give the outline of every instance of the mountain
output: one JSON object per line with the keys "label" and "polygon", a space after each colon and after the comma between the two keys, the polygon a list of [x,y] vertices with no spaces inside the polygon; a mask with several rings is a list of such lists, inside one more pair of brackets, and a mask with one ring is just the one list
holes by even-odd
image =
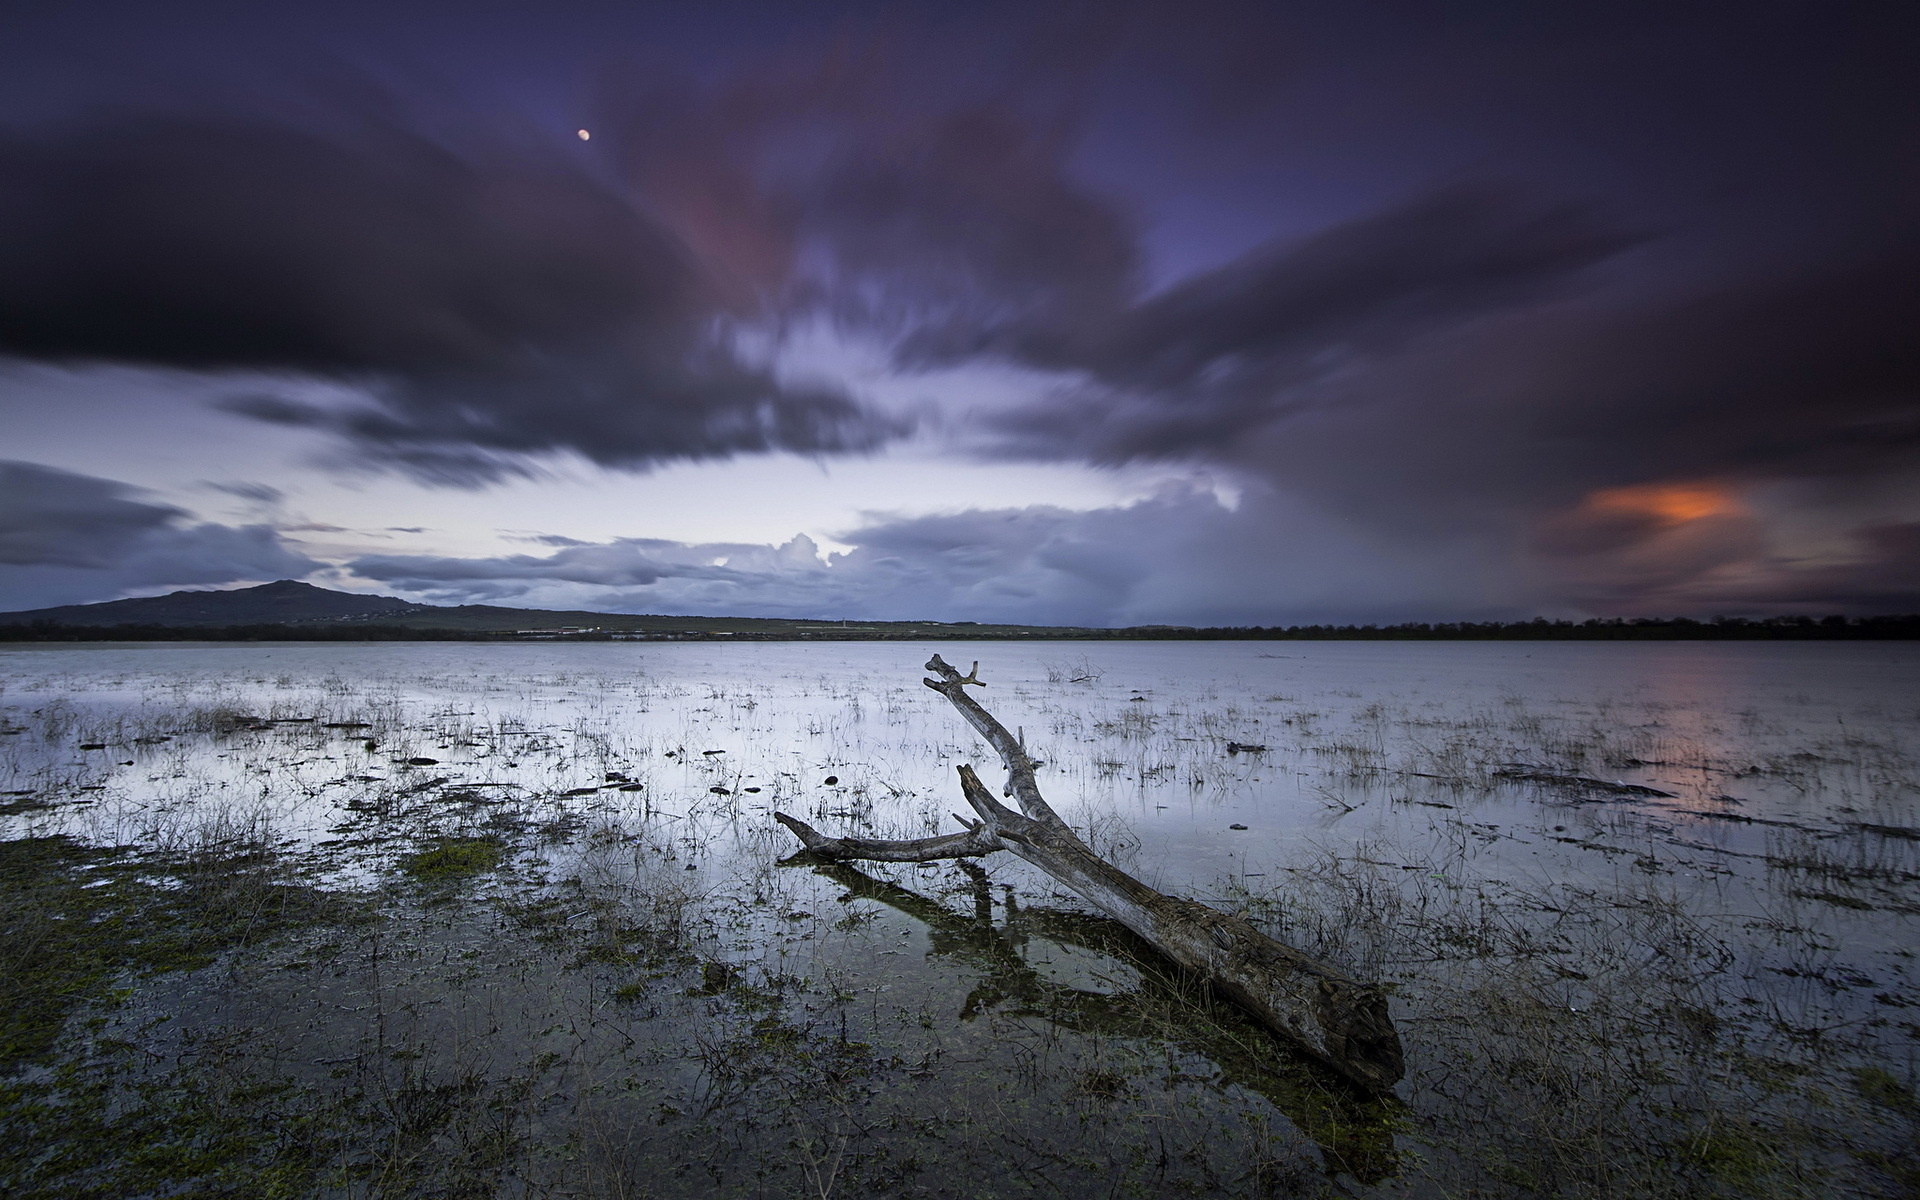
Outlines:
{"label": "mountain", "polygon": [[[937,631],[965,637],[1075,636],[1094,631],[933,622],[887,622],[641,615],[526,609],[481,605],[443,606],[417,604],[392,597],[344,593],[290,580],[234,590],[178,591],[162,596],[0,613],[0,626],[15,630],[1,641],[44,636],[42,631],[135,628],[130,637],[180,637],[160,631],[207,629],[244,637],[279,636],[260,627],[272,627],[294,637],[392,636],[402,631],[445,636],[543,635],[861,639],[916,636]],[[31,634],[19,626],[38,626]]]}
{"label": "mountain", "polygon": [[122,625],[213,626],[264,624],[295,624],[388,618],[432,610],[397,598],[343,593],[289,579],[254,587],[221,591],[178,591],[162,596],[0,613],[0,623],[16,624],[43,621],[63,625],[102,626]]}

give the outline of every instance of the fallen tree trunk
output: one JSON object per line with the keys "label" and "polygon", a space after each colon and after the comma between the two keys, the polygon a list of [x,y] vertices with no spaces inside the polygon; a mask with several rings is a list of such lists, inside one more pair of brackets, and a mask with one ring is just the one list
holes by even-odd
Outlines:
{"label": "fallen tree trunk", "polygon": [[999,754],[1008,774],[1005,791],[1022,809],[1018,813],[1000,802],[966,764],[958,768],[963,795],[978,816],[959,834],[908,840],[833,838],[784,813],[773,814],[814,854],[824,859],[916,862],[983,855],[1004,849],[1028,861],[1131,930],[1179,966],[1196,973],[1267,1026],[1370,1092],[1385,1092],[1404,1075],[1401,1046],[1381,990],[1264,934],[1243,919],[1155,890],[1097,856],[1045,802],[1034,779],[1034,764],[1019,741],[963,690],[978,684],[977,671],[965,677],[935,654],[925,668],[938,677],[922,681],[947,698]]}
{"label": "fallen tree trunk", "polygon": [[[1112,918],[1046,906],[1004,904],[1002,923],[996,924],[987,872],[967,861],[959,864],[971,877],[973,912],[956,912],[943,903],[839,861],[815,861],[812,869],[858,897],[884,904],[926,926],[930,954],[975,977],[957,1016],[965,1022],[992,1010],[1038,1016],[1053,1026],[1087,1035],[1162,1040],[1205,1059],[1219,1069],[1219,1085],[1240,1087],[1264,1097],[1321,1147],[1330,1174],[1352,1174],[1363,1184],[1374,1184],[1397,1172],[1398,1157],[1394,1145],[1394,1099],[1329,1087],[1318,1077],[1261,1051],[1264,1039],[1253,1037],[1252,1020],[1228,1000],[1195,997],[1190,972],[1156,969],[1157,952]],[[1087,990],[1044,976],[1019,950],[1031,937],[1129,961],[1140,967],[1135,985]]]}

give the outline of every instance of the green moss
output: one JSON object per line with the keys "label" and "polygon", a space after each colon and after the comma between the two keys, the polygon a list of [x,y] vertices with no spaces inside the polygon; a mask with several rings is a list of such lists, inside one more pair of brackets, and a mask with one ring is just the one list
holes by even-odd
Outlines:
{"label": "green moss", "polygon": [[1913,1090],[1890,1072],[1878,1067],[1859,1067],[1852,1072],[1856,1088],[1863,1098],[1876,1105],[1896,1111],[1911,1112],[1920,1107],[1916,1102]]}
{"label": "green moss", "polygon": [[402,863],[402,869],[416,878],[425,881],[450,881],[490,871],[499,866],[504,850],[499,842],[490,838],[473,839],[443,839],[431,848],[411,856]]}
{"label": "green moss", "polygon": [[1681,1160],[1728,1184],[1746,1191],[1755,1190],[1761,1182],[1778,1171],[1783,1164],[1773,1137],[1763,1137],[1758,1129],[1714,1122],[1678,1147]]}
{"label": "green moss", "polygon": [[61,836],[0,842],[0,1129],[0,1189],[11,1197],[112,1197],[144,1194],[287,1197],[310,1194],[328,1147],[312,1126],[312,1098],[280,1080],[247,1080],[226,1072],[176,1072],[138,1052],[124,1039],[100,1035],[103,1020],[76,1022],[84,1012],[101,1013],[128,1000],[139,977],[204,967],[228,950],[254,945],[313,922],[350,919],[357,911],[341,899],[290,882],[272,857],[258,852],[160,857],[89,847]]}
{"label": "green moss", "polygon": [[104,1200],[131,1195],[286,1198],[313,1195],[339,1139],[322,1106],[303,1090],[279,1081],[235,1081],[215,1075],[150,1075],[122,1064],[97,1061],[63,1063],[49,1079],[0,1086],[0,1109],[17,1138],[0,1147],[0,1176],[18,1200]]}
{"label": "green moss", "polygon": [[344,906],[332,897],[284,881],[272,859],[258,853],[161,859],[84,846],[64,836],[0,841],[0,1076],[47,1057],[74,1010],[89,1004],[113,1005],[125,993],[117,990],[123,977],[205,967],[226,949],[267,938],[296,925],[346,916]]}
{"label": "green moss", "polygon": [[435,1079],[409,1068],[374,1087],[326,1089],[260,1074],[246,1049],[202,1043],[196,1064],[177,1070],[134,1055],[65,1060],[46,1076],[0,1085],[0,1110],[11,1138],[0,1141],[0,1187],[9,1200],[116,1200],[127,1195],[282,1200],[340,1194],[403,1197],[475,1197],[496,1195],[502,1167],[520,1148],[512,1129],[497,1117],[527,1099],[524,1080],[496,1086],[473,1074]]}

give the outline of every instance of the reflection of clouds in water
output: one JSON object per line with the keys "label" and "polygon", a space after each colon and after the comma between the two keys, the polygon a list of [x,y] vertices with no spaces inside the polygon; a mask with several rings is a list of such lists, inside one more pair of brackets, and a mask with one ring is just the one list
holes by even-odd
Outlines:
{"label": "reflection of clouds in water", "polygon": [[[952,656],[981,657],[996,713],[1025,732],[1046,764],[1042,782],[1057,807],[1159,887],[1264,876],[1301,845],[1396,831],[1407,811],[1388,802],[1421,777],[1460,771],[1479,781],[1470,806],[1512,808],[1498,823],[1524,818],[1538,798],[1498,784],[1488,772],[1510,759],[1680,792],[1679,801],[1636,800],[1628,810],[1686,809],[1729,791],[1746,799],[1743,815],[1819,821],[1839,798],[1863,801],[1863,754],[1884,777],[1914,758],[1905,646],[1292,643],[1270,658],[1271,643],[1086,643],[1070,649],[1100,675],[1096,684],[1058,682],[1060,646],[967,645]],[[106,786],[88,806],[34,818],[108,834],[190,820],[197,798],[255,797],[282,835],[322,841],[346,804],[446,777],[446,787],[489,781],[564,807],[685,812],[716,804],[749,815],[796,799],[825,821],[854,821],[867,836],[918,836],[950,826],[956,762],[988,765],[986,750],[918,688],[924,645],[846,644],[431,646],[22,650],[7,652],[11,696],[57,697],[74,716],[59,742],[12,737],[0,745],[11,786]],[[555,798],[569,789],[606,784],[609,770],[646,789]],[[233,724],[251,717],[314,718],[253,729]],[[114,749],[74,758],[77,741],[104,741]],[[1270,745],[1268,753],[1226,755],[1226,743]],[[370,729],[325,729],[360,720]]]}

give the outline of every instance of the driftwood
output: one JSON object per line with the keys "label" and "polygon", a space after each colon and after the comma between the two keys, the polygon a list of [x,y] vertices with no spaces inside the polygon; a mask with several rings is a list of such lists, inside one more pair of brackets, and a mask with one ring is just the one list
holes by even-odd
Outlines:
{"label": "driftwood", "polygon": [[964,691],[968,684],[978,685],[977,670],[965,677],[935,654],[925,668],[938,677],[922,682],[947,698],[999,754],[1008,774],[1005,792],[1021,807],[1019,813],[1001,803],[966,764],[958,768],[962,792],[979,819],[956,818],[967,828],[960,834],[909,840],[833,838],[782,812],[773,816],[822,859],[915,862],[979,856],[1005,849],[1037,867],[1131,930],[1177,965],[1193,972],[1273,1030],[1370,1092],[1385,1092],[1403,1076],[1402,1049],[1381,990],[1265,935],[1243,919],[1153,889],[1097,856],[1045,802],[1034,778],[1035,765],[1020,742]]}

